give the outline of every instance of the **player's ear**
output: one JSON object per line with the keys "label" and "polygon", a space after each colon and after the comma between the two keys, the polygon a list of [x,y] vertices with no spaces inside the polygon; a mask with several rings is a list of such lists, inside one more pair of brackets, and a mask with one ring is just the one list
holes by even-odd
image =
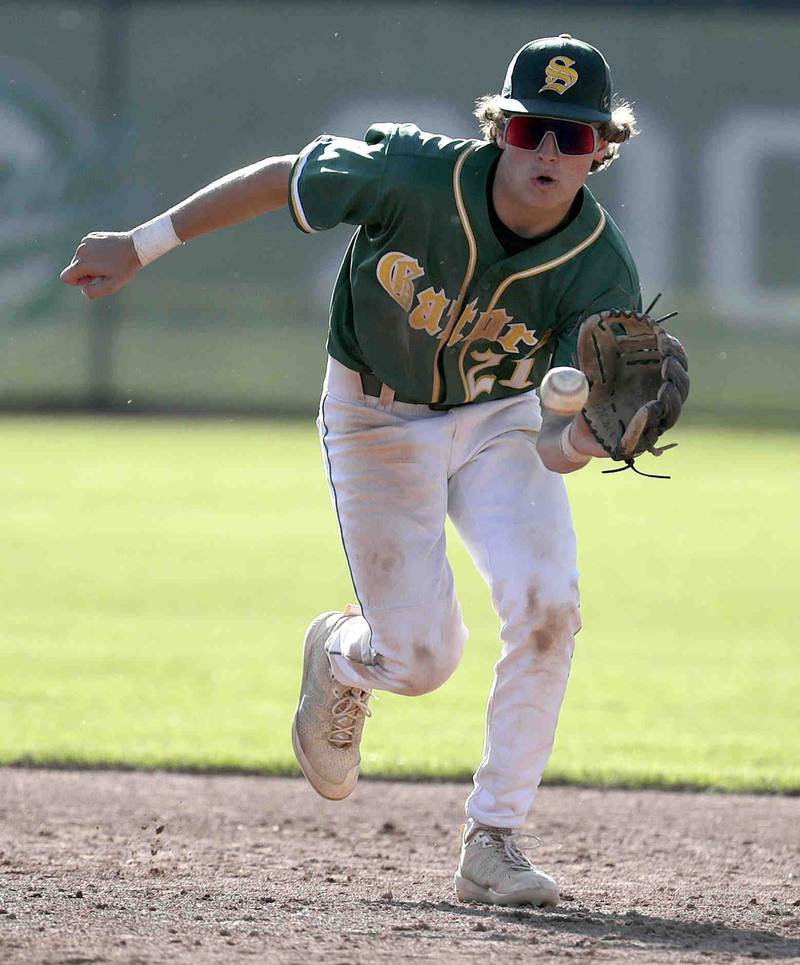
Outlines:
{"label": "player's ear", "polygon": [[593,156],[594,160],[599,163],[603,161],[608,147],[609,142],[603,138],[598,141],[598,147]]}
{"label": "player's ear", "polygon": [[496,143],[498,147],[502,150],[504,150],[507,144],[505,137],[505,128],[507,121],[504,121],[502,125],[498,125],[497,129],[496,138]]}

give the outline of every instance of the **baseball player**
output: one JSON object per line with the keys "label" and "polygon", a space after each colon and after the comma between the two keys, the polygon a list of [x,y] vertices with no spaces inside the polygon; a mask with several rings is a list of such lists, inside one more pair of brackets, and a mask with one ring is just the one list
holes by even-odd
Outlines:
{"label": "baseball player", "polygon": [[564,35],[529,42],[511,59],[502,94],[480,99],[476,113],[486,140],[461,140],[423,132],[411,124],[374,124],[362,140],[320,135],[295,156],[269,158],[225,177],[131,232],[89,234],[61,276],[92,299],[115,292],[153,259],[198,236],[288,205],[299,230],[311,234],[344,222],[356,227],[332,293],[327,369],[318,419],[325,469],[358,604],[318,616],[306,631],[300,698],[292,729],[294,751],[307,780],[326,799],[343,799],[353,791],[359,773],[359,744],[372,690],[415,696],[441,687],[458,665],[467,636],[445,551],[445,518],[449,514],[491,590],[503,644],[488,702],[484,752],[468,799],[455,887],[460,899],[505,904],[556,904],[557,883],[531,863],[514,834],[526,821],[551,750],[580,620],[575,539],[563,477],[606,452],[584,417],[543,413],[536,390],[549,367],[576,364],[577,331],[583,318],[608,309],[641,311],[637,270],[619,230],[584,185],[589,174],[610,164],[636,127],[631,108],[612,101],[612,77],[602,53],[586,43]]}

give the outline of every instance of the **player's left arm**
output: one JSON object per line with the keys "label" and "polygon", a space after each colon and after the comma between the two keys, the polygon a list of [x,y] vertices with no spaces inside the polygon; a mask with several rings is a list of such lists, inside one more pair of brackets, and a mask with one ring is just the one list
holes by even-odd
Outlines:
{"label": "player's left arm", "polygon": [[545,466],[551,471],[561,474],[568,474],[587,466],[593,457],[608,458],[608,454],[595,440],[581,412],[574,416],[566,416],[542,408],[542,423],[537,439],[537,451]]}

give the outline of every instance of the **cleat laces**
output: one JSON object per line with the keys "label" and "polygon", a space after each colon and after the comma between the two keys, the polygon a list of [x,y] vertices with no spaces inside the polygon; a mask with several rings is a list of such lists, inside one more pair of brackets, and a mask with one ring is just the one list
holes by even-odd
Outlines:
{"label": "cleat laces", "polygon": [[511,868],[523,871],[536,870],[531,860],[522,850],[520,846],[524,841],[527,846],[537,847],[541,846],[541,839],[536,835],[505,829],[482,829],[476,833],[476,838],[480,835],[485,836],[482,846],[502,845],[503,853]]}
{"label": "cleat laces", "polygon": [[353,743],[356,728],[363,718],[373,716],[367,704],[372,693],[354,688],[349,688],[342,690],[336,688],[333,693],[336,701],[331,708],[332,725],[327,737],[329,744],[338,749],[342,749]]}

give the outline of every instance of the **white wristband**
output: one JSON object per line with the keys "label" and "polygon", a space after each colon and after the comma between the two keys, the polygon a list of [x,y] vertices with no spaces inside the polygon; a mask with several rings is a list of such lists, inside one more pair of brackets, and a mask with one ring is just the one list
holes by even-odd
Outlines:
{"label": "white wristband", "polygon": [[592,457],[577,450],[572,444],[569,436],[572,422],[568,422],[560,434],[559,439],[559,445],[562,455],[571,463],[583,465],[589,462]]}
{"label": "white wristband", "polygon": [[133,229],[131,233],[132,240],[140,263],[144,267],[162,255],[179,246],[183,243],[176,233],[169,213],[165,213]]}

